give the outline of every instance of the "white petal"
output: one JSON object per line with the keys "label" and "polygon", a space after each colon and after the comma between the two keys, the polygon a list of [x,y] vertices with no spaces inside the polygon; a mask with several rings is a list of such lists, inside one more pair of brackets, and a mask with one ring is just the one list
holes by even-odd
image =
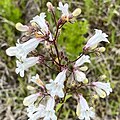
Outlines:
{"label": "white petal", "polygon": [[27,69],[33,66],[37,63],[38,63],[39,57],[30,57],[25,59],[23,64],[25,69]]}
{"label": "white petal", "polygon": [[75,64],[74,67],[78,67],[82,65],[87,62],[88,63],[90,63],[90,59],[89,61],[90,56],[86,55],[84,55],[78,59]]}
{"label": "white petal", "polygon": [[103,31],[95,29],[95,35],[90,38],[85,46],[85,48],[90,48],[88,47],[92,48],[96,48],[94,46],[98,47],[96,45],[100,42],[102,41],[107,42],[109,42],[107,38],[105,38],[109,36],[104,33],[101,32]]}
{"label": "white petal", "polygon": [[95,87],[94,86],[96,93],[97,91],[97,93],[101,98],[105,98],[106,96],[105,90],[104,92],[102,89]]}
{"label": "white petal", "polygon": [[92,84],[96,86],[96,87],[105,91],[107,95],[111,94],[109,93],[112,92],[112,88],[110,87],[110,83],[106,83],[98,82],[93,82]]}
{"label": "white petal", "polygon": [[58,95],[61,99],[62,98],[64,97],[64,93],[62,89],[59,91],[58,90]]}
{"label": "white petal", "polygon": [[41,13],[39,17],[38,15],[33,18],[34,19],[29,22],[36,22],[43,31],[43,32],[47,32],[48,34],[48,27],[45,21],[45,17],[46,17],[45,13]]}
{"label": "white petal", "polygon": [[49,110],[54,109],[55,103],[55,101],[53,97],[50,97],[47,102],[46,110],[47,109]]}
{"label": "white petal", "polygon": [[63,83],[65,81],[66,77],[66,70],[63,70],[63,71],[59,73],[55,79],[55,82],[58,82]]}
{"label": "white petal", "polygon": [[89,110],[89,107],[87,102],[83,96],[81,94],[80,97],[80,106],[82,111],[84,111]]}
{"label": "white petal", "polygon": [[15,56],[17,52],[17,51],[16,47],[11,47],[6,50],[6,54],[9,56]]}
{"label": "white petal", "polygon": [[18,67],[17,69],[16,67],[15,71],[17,75],[19,72],[20,72]]}
{"label": "white petal", "polygon": [[39,95],[38,92],[37,94],[33,94],[29,96],[28,96],[25,98],[24,99],[23,104],[26,106],[28,106],[34,103],[37,99]]}
{"label": "white petal", "polygon": [[28,41],[24,43],[23,44],[23,48],[26,53],[27,54],[32,51],[37,47],[40,42],[40,40],[35,38],[33,38]]}
{"label": "white petal", "polygon": [[20,71],[20,76],[23,77],[24,77],[24,70],[22,71]]}
{"label": "white petal", "polygon": [[78,70],[76,70],[74,71],[75,77],[75,78],[78,82],[82,82],[86,79],[86,75],[82,72]]}

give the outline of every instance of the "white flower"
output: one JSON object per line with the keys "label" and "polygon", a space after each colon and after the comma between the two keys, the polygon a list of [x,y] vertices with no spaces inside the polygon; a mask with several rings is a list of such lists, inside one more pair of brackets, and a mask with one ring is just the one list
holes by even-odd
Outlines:
{"label": "white flower", "polygon": [[104,98],[110,94],[111,91],[112,93],[112,88],[110,87],[110,83],[94,82],[92,83],[94,86],[94,88],[98,95],[102,98]]}
{"label": "white flower", "polygon": [[54,105],[55,107],[55,101],[53,97],[50,97],[48,101],[47,102],[46,109],[45,110],[44,119],[42,120],[57,120],[57,118],[55,114]]}
{"label": "white flower", "polygon": [[21,62],[17,60],[16,62],[17,66],[16,71],[17,74],[20,73],[20,76],[23,77],[24,77],[24,71],[33,66],[37,63],[38,63],[39,57],[28,57],[30,58],[26,58],[22,61],[24,62]]}
{"label": "white flower", "polygon": [[95,35],[90,38],[84,48],[87,49],[89,48],[93,49],[97,47],[98,43],[102,41],[110,43],[109,42],[107,38],[109,36],[105,33],[102,33],[102,30],[95,29]]}
{"label": "white flower", "polygon": [[37,94],[33,94],[24,98],[23,104],[26,106],[32,105],[37,99],[40,95],[40,93],[35,93]]}
{"label": "white flower", "polygon": [[59,7],[56,8],[62,12],[62,16],[69,16],[68,6],[67,2],[64,6],[61,1],[60,3],[59,1]]}
{"label": "white flower", "polygon": [[32,76],[31,81],[35,83],[39,86],[43,88],[45,87],[43,87],[44,85],[42,81],[41,81],[38,74],[35,75],[37,76]]}
{"label": "white flower", "polygon": [[79,119],[91,120],[90,119],[90,118],[94,118],[95,114],[93,111],[93,108],[88,106],[88,104],[84,97],[81,95],[80,94],[80,99],[78,103],[76,113]]}
{"label": "white flower", "polygon": [[75,79],[76,80],[79,82],[85,82],[83,81],[87,79],[85,73],[82,72],[78,70],[76,70],[74,71]]}
{"label": "white flower", "polygon": [[29,118],[28,120],[38,120],[39,118],[43,118],[44,116],[45,110],[45,106],[41,104],[40,103],[38,107],[33,106],[35,105],[33,104],[29,106],[28,106],[27,110],[28,114],[27,114]]}
{"label": "white flower", "polygon": [[61,98],[65,97],[64,96],[64,91],[63,90],[64,86],[64,82],[66,78],[66,70],[63,70],[63,71],[59,73],[54,81],[53,80],[49,81],[52,83],[46,85],[47,90],[48,90],[51,95],[51,96],[55,96],[56,95],[60,97]]}
{"label": "white flower", "polygon": [[[89,57],[90,58],[88,55],[84,55],[81,57],[76,61],[74,67],[73,65],[74,69],[74,72],[73,70],[74,74],[72,75],[75,75],[75,80],[79,81],[77,82],[82,82],[86,81],[87,78],[86,77],[85,73],[81,72],[83,71],[79,71],[82,70],[82,68],[79,69],[81,70],[78,70],[77,66],[78,67],[79,67],[85,63],[90,63]],[[84,70],[85,70],[85,69],[84,68]],[[87,70],[87,69],[86,68],[86,70]]]}
{"label": "white flower", "polygon": [[29,120],[38,120],[38,118],[43,118],[43,120],[57,120],[57,118],[55,114],[54,105],[55,107],[55,101],[53,97],[50,97],[47,102],[47,105],[46,106],[41,104],[37,107],[36,107],[33,105],[29,106],[27,109]]}
{"label": "white flower", "polygon": [[37,14],[34,18],[33,16],[33,20],[29,21],[32,23],[33,22],[37,23],[37,24],[41,29],[41,30],[45,35],[47,33],[48,35],[48,30],[49,32],[48,27],[46,23],[45,17],[46,17],[45,13],[41,13],[39,17]]}
{"label": "white flower", "polygon": [[9,56],[15,56],[19,59],[24,58],[26,57],[28,53],[32,51],[37,47],[41,40],[39,39],[33,38],[28,41],[22,44],[18,43],[17,43],[15,47],[11,47],[6,50],[6,54]]}
{"label": "white flower", "polygon": [[74,67],[78,67],[84,64],[85,63],[90,63],[90,59],[89,61],[90,57],[91,56],[85,55],[84,55],[78,59],[75,63]]}

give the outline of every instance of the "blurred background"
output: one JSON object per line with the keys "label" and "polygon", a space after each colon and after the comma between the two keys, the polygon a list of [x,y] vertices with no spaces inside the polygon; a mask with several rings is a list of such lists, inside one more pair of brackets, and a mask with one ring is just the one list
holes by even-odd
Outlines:
{"label": "blurred background", "polygon": [[[96,120],[120,120],[120,0],[63,0],[63,2],[67,2],[69,5],[69,9],[71,12],[76,8],[80,7],[82,11],[81,15],[77,19],[77,21],[73,24],[67,23],[63,28],[61,34],[59,38],[59,44],[62,48],[64,42],[64,48],[67,52],[68,56],[72,59],[79,55],[82,50],[82,46],[85,45],[86,41],[89,37],[93,35],[95,28],[100,29],[108,34],[108,38],[111,44],[103,44],[106,48],[105,52],[99,56],[92,55],[92,64],[88,65],[90,69],[86,73],[89,80],[92,81],[98,80],[103,81],[110,81],[113,89],[113,91],[107,99],[101,99],[97,97],[93,96],[92,99],[88,99],[91,104],[93,104],[96,111],[96,116],[97,116]],[[49,71],[47,69],[41,70],[40,67],[33,68],[26,74],[25,78],[20,78],[15,72],[16,63],[15,62],[15,57],[10,57],[6,55],[5,51],[9,46],[14,46],[17,40],[21,35],[21,33],[15,29],[15,25],[18,21],[26,25],[33,17],[41,12],[46,12],[47,16],[46,20],[49,21],[51,28],[54,27],[54,23],[52,20],[50,13],[47,12],[46,4],[49,0],[0,0],[0,120],[27,120],[26,110],[22,103],[24,97],[25,97],[31,93],[26,87],[29,83],[28,79],[31,75],[31,73],[35,74],[35,72],[44,73],[39,75],[42,80]],[[75,108],[74,103],[76,104],[75,100],[70,99],[67,101],[69,104],[65,106],[64,110],[61,115],[61,120],[77,120],[75,112]],[[58,0],[51,0],[54,6],[58,6]],[[56,15],[59,19],[60,14],[58,10],[56,10]]]}

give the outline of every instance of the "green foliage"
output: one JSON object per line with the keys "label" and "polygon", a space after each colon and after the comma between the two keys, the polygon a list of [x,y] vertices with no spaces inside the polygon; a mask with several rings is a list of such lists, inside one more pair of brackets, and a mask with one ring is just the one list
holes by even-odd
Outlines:
{"label": "green foliage", "polygon": [[15,0],[13,3],[13,0],[1,0],[0,3],[0,14],[7,19],[11,21],[16,22],[20,21],[20,19],[21,15],[22,15],[20,10],[17,6],[16,4],[15,6]]}
{"label": "green foliage", "polygon": [[59,42],[62,47],[64,45],[66,50],[68,53],[69,57],[75,58],[77,56],[82,52],[83,43],[85,42],[86,38],[83,36],[88,33],[88,31],[89,25],[87,20],[82,21],[78,22],[77,22],[73,24],[69,23],[66,24],[63,28],[61,32],[62,33],[59,38]]}

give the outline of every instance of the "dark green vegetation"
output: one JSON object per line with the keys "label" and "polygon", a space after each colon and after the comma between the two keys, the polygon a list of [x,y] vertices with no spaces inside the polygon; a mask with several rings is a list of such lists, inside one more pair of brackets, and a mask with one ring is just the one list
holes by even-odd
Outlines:
{"label": "dark green vegetation", "polygon": [[[94,98],[94,100],[88,99],[90,104],[94,104],[98,118],[96,119],[105,120],[116,120],[120,119],[120,0],[71,0],[67,1],[70,5],[70,11],[72,11],[79,6],[82,10],[81,15],[77,18],[77,22],[74,24],[67,23],[63,28],[59,40],[60,46],[66,45],[63,49],[67,50],[67,55],[72,59],[79,55],[82,50],[82,47],[85,43],[88,38],[86,38],[94,33],[94,29],[97,28],[102,30],[109,35],[110,44],[104,44],[106,47],[106,52],[96,57],[94,54],[92,58],[92,64],[88,66],[90,68],[87,72],[87,76],[89,80],[103,80],[99,77],[102,75],[106,75],[105,81],[110,81],[112,85],[113,91],[108,98],[104,99],[95,98],[89,94],[83,93],[87,95],[85,96],[90,96],[90,98]],[[24,97],[31,93],[34,93],[34,91],[29,91],[25,88],[28,84],[28,77],[31,77],[29,72],[24,79],[15,74],[15,57],[9,57],[5,54],[5,50],[9,47],[16,44],[17,39],[22,35],[14,27],[17,22],[21,22],[25,24],[29,22],[31,18],[42,11],[44,12],[47,11],[46,4],[47,0],[0,0],[0,109],[0,119],[2,120],[6,119],[7,120],[23,120],[27,119],[25,107],[23,106],[22,101]],[[76,120],[75,108],[74,104],[76,104],[76,101],[72,99],[66,100],[71,104],[66,104],[64,111],[61,115],[61,119],[72,120]],[[50,72],[46,69],[42,70],[36,66],[36,72],[42,73],[40,77],[43,81],[45,77],[45,73]],[[55,26],[49,14],[47,18],[50,23],[51,27]],[[56,0],[50,0],[54,3],[55,7],[57,4]],[[35,74],[35,69],[31,69],[32,73]],[[59,109],[60,105],[56,108]],[[59,14],[57,11],[57,16]],[[50,14],[48,12],[45,13]]]}

